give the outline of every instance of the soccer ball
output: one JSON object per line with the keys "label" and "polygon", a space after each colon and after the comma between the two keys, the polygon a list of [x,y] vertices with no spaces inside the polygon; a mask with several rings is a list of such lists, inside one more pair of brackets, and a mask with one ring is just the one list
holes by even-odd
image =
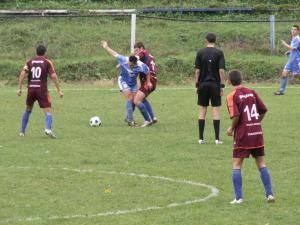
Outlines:
{"label": "soccer ball", "polygon": [[99,117],[97,116],[93,116],[92,118],[91,116],[90,123],[91,128],[92,127],[96,127],[101,125],[101,121]]}

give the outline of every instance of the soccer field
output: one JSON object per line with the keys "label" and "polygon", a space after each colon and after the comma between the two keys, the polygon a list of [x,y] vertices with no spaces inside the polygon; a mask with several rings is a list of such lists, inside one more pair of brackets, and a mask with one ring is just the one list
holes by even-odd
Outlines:
{"label": "soccer field", "polygon": [[[215,146],[210,110],[207,118],[205,134],[206,144],[200,146],[197,142],[198,137],[197,118],[198,113],[195,90],[189,87],[159,87],[149,98],[160,123],[148,128],[129,128],[124,121],[125,109],[125,100],[117,89],[101,88],[79,85],[63,85],[65,95],[63,99],[58,98],[55,91],[51,91],[53,99],[54,130],[59,139],[50,139],[44,135],[44,116],[37,103],[30,118],[25,138],[20,138],[18,134],[21,118],[25,105],[26,91],[21,98],[16,96],[16,87],[0,87],[0,178],[0,224],[15,225],[55,225],[95,225],[237,225],[290,225],[299,224],[300,219],[299,138],[300,86],[289,86],[285,96],[273,96],[276,86],[266,87],[254,87],[269,109],[263,124],[266,148],[266,162],[270,172],[276,201],[274,205],[266,203],[259,174],[252,159],[246,160],[243,169],[243,180],[244,202],[240,205],[229,205],[234,196],[231,178],[232,139],[226,136],[226,129],[230,123],[224,99],[222,108],[221,135],[224,145]],[[89,118],[95,115],[100,116],[103,124],[99,127],[93,128],[89,126]],[[137,109],[134,114],[137,122],[142,123],[141,113]],[[226,87],[226,95],[231,90]]]}

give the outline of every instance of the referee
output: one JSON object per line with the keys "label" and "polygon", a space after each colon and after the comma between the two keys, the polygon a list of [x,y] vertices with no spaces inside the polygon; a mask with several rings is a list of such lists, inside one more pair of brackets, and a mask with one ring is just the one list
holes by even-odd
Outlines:
{"label": "referee", "polygon": [[195,61],[195,71],[196,85],[198,97],[199,113],[198,125],[199,127],[199,144],[205,144],[204,135],[205,119],[207,110],[207,106],[209,106],[209,101],[211,101],[212,110],[213,118],[213,123],[215,134],[215,144],[223,144],[219,137],[220,129],[220,116],[221,96],[223,96],[224,83],[225,71],[225,61],[223,52],[215,47],[216,37],[215,33],[207,33],[205,38],[206,48],[200,49],[197,53]]}

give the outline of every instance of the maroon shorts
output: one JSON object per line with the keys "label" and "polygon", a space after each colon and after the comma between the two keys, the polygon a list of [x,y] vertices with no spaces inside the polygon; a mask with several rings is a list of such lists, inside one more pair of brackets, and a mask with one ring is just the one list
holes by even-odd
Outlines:
{"label": "maroon shorts", "polygon": [[28,90],[26,102],[26,105],[31,106],[33,106],[34,102],[37,100],[39,104],[40,108],[50,108],[51,106],[51,97],[49,92],[47,91],[49,90],[42,90],[38,88],[29,88]]}
{"label": "maroon shorts", "polygon": [[145,94],[145,96],[147,96],[156,89],[156,81],[157,83],[156,79],[151,79],[150,81],[152,85],[152,88],[150,89],[148,88],[147,83],[148,82],[144,82],[139,89],[139,90]]}
{"label": "maroon shorts", "polygon": [[260,148],[246,149],[241,149],[243,148],[233,150],[233,158],[249,158],[250,155],[255,158],[260,156],[264,156],[265,155],[264,151],[264,147],[258,147]]}

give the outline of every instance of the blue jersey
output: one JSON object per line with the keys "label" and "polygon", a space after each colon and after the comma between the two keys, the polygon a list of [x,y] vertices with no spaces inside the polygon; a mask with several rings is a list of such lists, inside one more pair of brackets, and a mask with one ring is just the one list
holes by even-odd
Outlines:
{"label": "blue jersey", "polygon": [[294,60],[295,60],[300,57],[300,37],[298,36],[297,36],[293,38],[291,42],[291,47],[293,48],[290,53],[289,58],[289,60],[293,61]]}
{"label": "blue jersey", "polygon": [[148,66],[140,61],[138,61],[136,66],[132,68],[129,67],[128,62],[128,57],[126,57],[122,55],[118,55],[117,57],[118,63],[119,61],[121,71],[120,74],[122,80],[128,84],[128,86],[132,87],[136,85],[137,85],[137,77],[140,73],[144,74],[148,74],[149,70]]}
{"label": "blue jersey", "polygon": [[292,49],[290,52],[288,61],[283,70],[290,71],[293,75],[300,74],[300,37],[298,36],[297,36],[292,39],[291,44]]}

